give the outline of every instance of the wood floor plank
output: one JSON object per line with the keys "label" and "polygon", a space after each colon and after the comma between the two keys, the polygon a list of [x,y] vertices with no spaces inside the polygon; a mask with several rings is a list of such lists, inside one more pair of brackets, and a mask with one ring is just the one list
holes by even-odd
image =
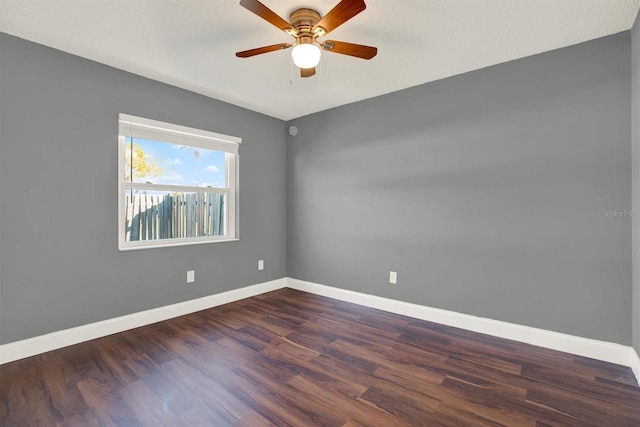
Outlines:
{"label": "wood floor plank", "polygon": [[262,416],[255,412],[251,412],[243,415],[234,425],[236,427],[270,427],[275,425]]}
{"label": "wood floor plank", "polygon": [[196,402],[196,406],[180,416],[181,420],[191,420],[190,425],[197,419],[201,420],[194,425],[207,423],[217,425],[233,425],[246,415],[254,412],[238,399],[214,381],[210,381],[197,370],[190,365],[181,360],[174,360],[169,362],[162,367],[166,375],[178,382],[188,396]]}
{"label": "wood floor plank", "polygon": [[[186,391],[176,379],[172,378],[165,373],[165,369],[158,365],[145,354],[135,358],[131,358],[126,361],[127,366],[141,379],[142,383],[151,390],[162,404],[163,409],[171,411],[173,415],[178,416],[192,409],[196,401],[186,393]],[[166,365],[175,359],[172,360],[162,365]],[[136,381],[135,384],[140,384],[140,381]]]}
{"label": "wood floor plank", "polygon": [[615,385],[610,382],[606,382],[598,379],[592,375],[569,372],[557,368],[537,365],[527,363],[523,368],[522,377],[533,380],[553,386],[559,389],[565,389],[589,397],[604,400],[608,402],[612,402],[622,406],[628,406],[640,408],[640,395],[637,388]]}
{"label": "wood floor plank", "polygon": [[65,365],[64,361],[51,352],[43,355],[42,375],[43,388],[49,391],[51,404],[63,419],[72,417],[78,413],[86,411],[88,408],[78,388],[73,370],[69,366]]}
{"label": "wood floor plank", "polygon": [[[144,424],[132,411],[130,407],[126,405],[119,394],[117,389],[111,384],[105,383],[89,378],[78,381],[78,387],[88,407],[90,407],[98,420],[102,424],[110,426],[116,425],[118,426],[123,425],[140,426]],[[31,422],[29,417],[22,421],[27,425]]]}
{"label": "wood floor plank", "polygon": [[411,425],[395,417],[389,415],[385,412],[381,411],[370,411],[370,405],[364,403],[358,399],[345,399],[343,395],[332,388],[325,386],[303,376],[296,376],[289,380],[288,384],[294,387],[300,393],[308,394],[319,401],[328,408],[341,407],[345,408],[342,412],[350,417],[344,423],[356,421],[364,425],[370,426],[391,427],[395,426],[402,427]]}
{"label": "wood floor plank", "polygon": [[83,412],[64,419],[63,421],[56,423],[56,427],[98,427],[110,425],[114,425],[116,424],[102,422],[96,415],[93,410],[88,409]]}
{"label": "wood floor plank", "polygon": [[136,381],[119,389],[118,393],[122,399],[133,412],[142,425],[151,427],[158,426],[162,426],[171,427],[180,425],[180,420],[162,400],[158,398],[148,386],[142,381]]}
{"label": "wood floor plank", "polygon": [[32,419],[35,424],[45,424],[48,419],[52,424],[63,420],[64,418],[52,405],[50,397],[50,391],[44,387],[45,385],[40,377],[41,372],[34,368],[27,370],[17,379],[10,383],[7,395],[8,399],[6,406],[9,415],[8,420],[18,426],[23,419]]}
{"label": "wood floor plank", "polygon": [[442,384],[442,399],[450,405],[468,411],[485,420],[489,420],[496,423],[508,426],[513,425],[523,426],[530,425],[534,425],[536,420],[524,409],[525,405],[523,399],[517,396],[508,396],[466,381],[451,377],[447,377]]}
{"label": "wood floor plank", "polygon": [[398,315],[298,291],[284,289],[65,348],[0,366],[0,426],[243,426],[510,426],[640,426],[640,388],[630,368]]}

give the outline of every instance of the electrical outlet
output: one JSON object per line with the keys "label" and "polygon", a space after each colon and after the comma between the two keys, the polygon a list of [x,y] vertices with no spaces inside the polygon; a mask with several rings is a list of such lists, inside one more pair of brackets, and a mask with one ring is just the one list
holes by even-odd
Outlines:
{"label": "electrical outlet", "polygon": [[187,271],[187,283],[194,283],[195,281],[195,270],[191,270]]}
{"label": "electrical outlet", "polygon": [[393,271],[390,271],[389,274],[389,283],[392,284],[397,284],[397,272]]}
{"label": "electrical outlet", "polygon": [[258,270],[264,270],[264,260],[259,260],[258,263]]}

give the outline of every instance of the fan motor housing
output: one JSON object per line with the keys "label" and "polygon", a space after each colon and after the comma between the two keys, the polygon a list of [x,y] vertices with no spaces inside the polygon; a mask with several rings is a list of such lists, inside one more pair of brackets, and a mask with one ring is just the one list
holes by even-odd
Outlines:
{"label": "fan motor housing", "polygon": [[300,8],[290,13],[289,21],[299,32],[300,36],[316,37],[321,34],[314,34],[313,31],[314,26],[321,20],[321,16],[318,11],[307,8]]}

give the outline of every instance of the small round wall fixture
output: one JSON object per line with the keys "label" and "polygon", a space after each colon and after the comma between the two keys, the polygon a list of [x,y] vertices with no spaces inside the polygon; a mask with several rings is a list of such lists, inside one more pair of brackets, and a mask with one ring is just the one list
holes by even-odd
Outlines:
{"label": "small round wall fixture", "polygon": [[294,125],[290,126],[288,131],[291,136],[296,136],[298,133],[298,127]]}

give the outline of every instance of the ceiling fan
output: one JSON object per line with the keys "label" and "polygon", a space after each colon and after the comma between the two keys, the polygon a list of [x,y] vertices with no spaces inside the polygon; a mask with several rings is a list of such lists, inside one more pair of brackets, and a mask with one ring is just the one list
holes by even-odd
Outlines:
{"label": "ceiling fan", "polygon": [[377,55],[377,48],[369,46],[330,40],[321,42],[317,39],[324,36],[364,10],[366,6],[363,0],[343,0],[339,3],[323,17],[315,10],[308,8],[300,8],[291,12],[288,22],[257,0],[241,0],[239,4],[296,39],[294,43],[281,43],[235,53],[237,57],[246,58],[265,53],[286,49],[293,47],[292,56],[294,62],[300,69],[301,77],[311,77],[316,73],[315,68],[319,62],[322,50],[369,60]]}

